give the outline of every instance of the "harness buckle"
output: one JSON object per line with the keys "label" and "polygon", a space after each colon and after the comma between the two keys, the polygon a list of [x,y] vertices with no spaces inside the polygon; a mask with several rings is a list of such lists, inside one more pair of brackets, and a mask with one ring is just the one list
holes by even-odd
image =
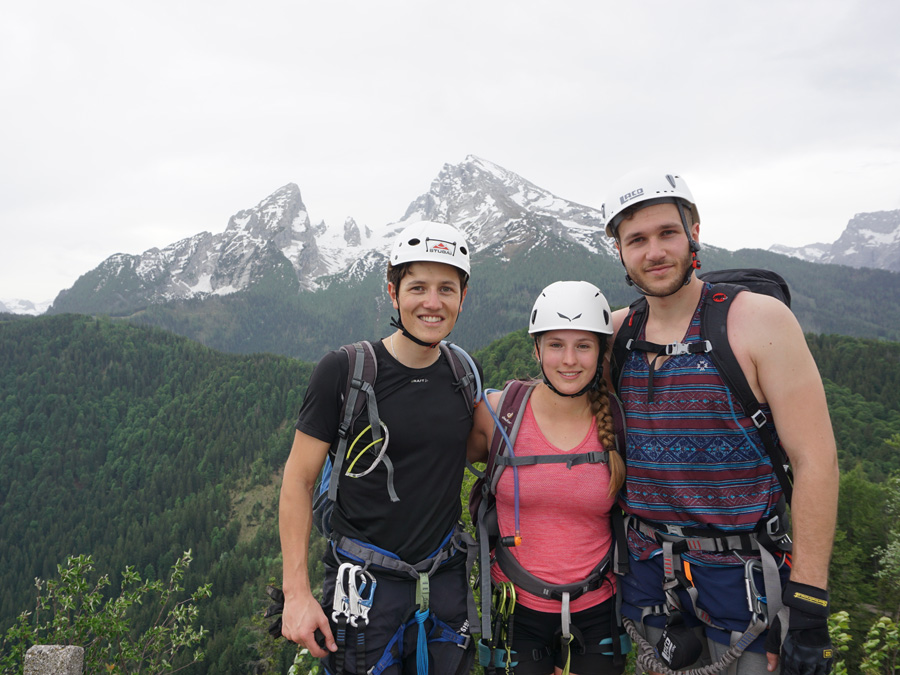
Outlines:
{"label": "harness buckle", "polygon": [[683,528],[682,526],[674,525],[663,525],[666,534],[673,535],[679,537],[684,537]]}
{"label": "harness buckle", "polygon": [[781,526],[781,516],[777,513],[765,522],[765,529],[768,536],[775,540],[777,540],[787,533],[783,532]]}

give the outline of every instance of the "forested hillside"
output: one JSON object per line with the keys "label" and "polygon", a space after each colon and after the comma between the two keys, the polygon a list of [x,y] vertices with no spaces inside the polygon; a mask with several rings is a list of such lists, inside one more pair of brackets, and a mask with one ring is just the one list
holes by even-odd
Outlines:
{"label": "forested hillside", "polygon": [[202,606],[201,622],[212,630],[209,672],[232,673],[252,658],[246,626],[262,594],[262,578],[280,573],[275,559],[278,553],[275,475],[284,462],[310,367],[298,361],[276,356],[236,356],[220,353],[161,330],[75,315],[0,321],[0,538],[0,631],[30,605],[34,578],[50,578],[67,555],[91,553],[102,569],[117,575],[129,564],[147,578],[162,577],[184,550],[193,549],[194,560],[188,584],[213,581],[213,599]]}
{"label": "forested hillside", "polygon": [[[388,334],[390,320],[394,313],[387,295],[383,270],[377,269],[361,280],[355,277],[322,279],[323,288],[313,292],[298,290],[296,283],[280,283],[276,274],[239,293],[149,306],[126,317],[131,321],[164,328],[222,350],[235,353],[268,352],[309,360],[318,359],[324,351],[337,345]],[[521,327],[540,289],[561,278],[588,280],[600,287],[613,306],[624,306],[639,296],[627,283],[619,260],[591,253],[569,242],[551,241],[546,246],[519,253],[510,260],[494,248],[474,254],[473,271],[461,319],[454,330],[451,339],[471,350],[479,349]],[[890,272],[811,263],[760,250],[728,251],[707,246],[701,254],[703,272],[727,268],[762,267],[778,272],[789,282],[793,295],[793,309],[806,332],[831,333],[900,341],[900,275]]]}
{"label": "forested hillside", "polygon": [[[51,578],[69,554],[92,553],[98,568],[115,576],[128,564],[147,577],[163,576],[184,549],[194,550],[188,588],[211,581],[213,598],[200,604],[200,622],[211,631],[206,660],[185,672],[200,673],[268,672],[258,664],[272,645],[261,619],[266,581],[281,578],[277,524],[278,477],[289,452],[293,424],[311,366],[285,357],[225,355],[158,329],[76,315],[21,318],[2,315],[0,325],[0,634],[20,612],[33,606],[33,577]],[[832,570],[834,608],[851,610],[857,648],[874,612],[893,613],[900,605],[897,577],[881,574],[887,569],[881,550],[900,538],[894,531],[900,490],[890,479],[900,467],[900,343],[812,334],[807,338],[825,381],[843,471],[839,529]],[[488,386],[500,386],[509,378],[535,375],[529,336],[521,329],[478,351]],[[316,542],[310,559],[319,558],[321,540]],[[288,656],[278,655],[282,673]]]}

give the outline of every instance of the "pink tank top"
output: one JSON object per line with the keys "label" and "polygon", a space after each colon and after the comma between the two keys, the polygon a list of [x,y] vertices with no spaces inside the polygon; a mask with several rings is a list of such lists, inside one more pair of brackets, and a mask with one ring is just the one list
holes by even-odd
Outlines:
{"label": "pink tank top", "polygon": [[[574,583],[587,577],[608,551],[612,538],[609,512],[615,500],[608,495],[610,475],[607,464],[583,464],[567,468],[565,462],[519,467],[520,523],[522,543],[509,549],[527,571],[548,582],[559,584]],[[529,400],[515,443],[515,456],[576,454],[603,450],[597,437],[594,419],[580,444],[566,453],[550,444],[539,430]],[[506,466],[497,485],[496,504],[500,536],[514,535],[514,469]],[[599,604],[612,596],[614,586],[605,583],[598,589],[585,594],[571,602],[570,612],[582,611]],[[523,605],[536,611],[558,613],[562,607],[560,601],[535,596],[517,588],[517,601]],[[493,581],[509,581],[495,563],[491,571]]]}

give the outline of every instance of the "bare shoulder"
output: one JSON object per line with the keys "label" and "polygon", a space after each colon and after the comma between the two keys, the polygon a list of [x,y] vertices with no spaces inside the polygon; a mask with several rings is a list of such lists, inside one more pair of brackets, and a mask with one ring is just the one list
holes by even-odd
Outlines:
{"label": "bare shoulder", "polygon": [[728,334],[733,346],[742,346],[746,348],[763,347],[767,344],[798,339],[803,340],[802,332],[799,323],[789,307],[779,300],[767,295],[748,292],[742,292],[736,296],[731,306],[728,317]]}
{"label": "bare shoulder", "polygon": [[817,374],[799,322],[789,308],[778,299],[765,295],[742,291],[734,300],[729,311],[727,330],[730,345],[754,393],[761,402],[772,398],[773,383],[782,384],[787,373],[807,372]]}

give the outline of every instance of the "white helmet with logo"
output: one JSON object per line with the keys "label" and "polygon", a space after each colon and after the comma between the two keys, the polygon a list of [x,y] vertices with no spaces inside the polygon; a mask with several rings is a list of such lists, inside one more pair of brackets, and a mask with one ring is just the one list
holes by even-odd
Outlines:
{"label": "white helmet with logo", "polygon": [[427,221],[419,221],[405,228],[397,237],[390,255],[390,263],[394,266],[414,262],[437,262],[452,265],[462,270],[470,276],[470,251],[462,233],[452,225]]}
{"label": "white helmet with logo", "polygon": [[558,281],[543,289],[534,304],[529,323],[529,333],[534,334],[552,330],[568,329],[581,330],[608,335],[612,334],[611,314],[609,305],[599,288],[586,281]]}
{"label": "white helmet with logo", "polygon": [[700,223],[699,214],[690,190],[685,181],[680,175],[655,169],[641,169],[631,172],[614,182],[610,187],[601,209],[602,216],[606,222],[606,235],[615,239],[623,210],[639,204],[646,206],[658,203],[681,203],[691,208],[692,224],[685,223],[686,230],[694,223]]}

